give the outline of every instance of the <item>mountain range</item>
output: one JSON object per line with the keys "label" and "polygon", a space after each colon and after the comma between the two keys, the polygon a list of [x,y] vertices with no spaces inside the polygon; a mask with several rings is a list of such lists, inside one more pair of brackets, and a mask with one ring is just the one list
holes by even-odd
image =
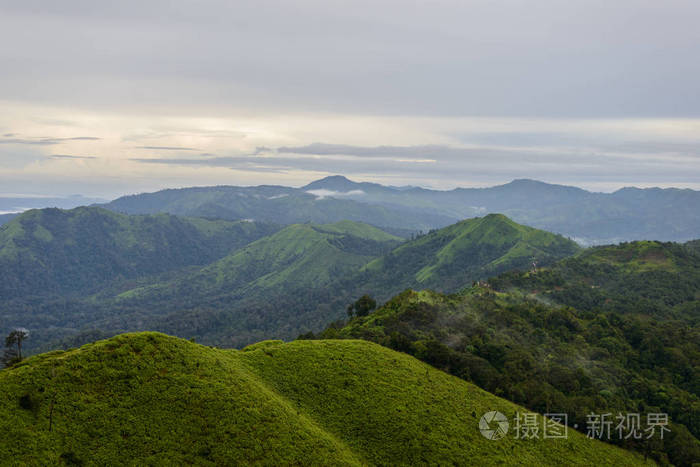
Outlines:
{"label": "mountain range", "polygon": [[408,236],[412,232],[441,228],[464,219],[492,213],[502,213],[519,223],[571,237],[583,244],[598,244],[637,240],[686,241],[697,238],[700,227],[700,192],[688,189],[624,188],[612,193],[596,193],[577,188],[524,179],[488,188],[459,188],[447,191],[432,190],[418,187],[391,187],[373,183],[356,183],[342,176],[331,176],[298,188],[274,186],[244,187],[221,186],[169,190],[119,198],[105,205],[107,209],[138,214],[164,212],[180,215],[229,219],[250,219],[285,224],[311,222],[316,223],[330,223],[342,220],[354,220],[371,224],[400,235]]}
{"label": "mountain range", "polygon": [[530,268],[534,259],[543,265],[576,253],[580,248],[570,239],[517,224],[500,214],[468,220],[406,241],[367,224],[349,221],[326,224],[294,224],[283,227],[259,222],[211,220],[173,216],[169,214],[125,215],[94,206],[65,211],[54,209],[28,211],[0,228],[0,302],[3,306],[0,316],[6,326],[20,325],[34,329],[40,343],[82,335],[93,339],[95,330],[110,333],[145,330],[158,330],[215,344],[238,347],[269,337],[290,339],[302,333],[323,328],[328,323],[343,316],[346,304],[366,292],[384,300],[409,287],[429,287],[449,293],[490,275],[513,268]]}
{"label": "mountain range", "polygon": [[[700,347],[700,288],[700,240],[678,243],[647,240],[585,248],[563,235],[524,225],[500,213],[484,214],[423,232],[418,214],[435,210],[425,205],[402,211],[380,197],[416,191],[410,187],[383,187],[334,178],[299,189],[272,187],[172,190],[152,194],[140,213],[124,213],[113,205],[25,211],[0,227],[0,333],[24,326],[32,335],[23,346],[25,353],[76,347],[124,332],[161,331],[208,345],[237,349],[267,339],[297,339],[296,343],[264,342],[240,350],[221,351],[157,334],[129,334],[77,350],[34,357],[0,373],[5,395],[0,395],[1,428],[18,442],[34,431],[46,460],[78,463],[95,451],[107,462],[118,448],[142,457],[144,446],[160,446],[152,462],[220,463],[247,455],[260,438],[280,440],[279,453],[259,453],[260,459],[285,463],[306,455],[340,462],[383,463],[391,451],[404,453],[407,464],[426,452],[432,461],[460,463],[464,456],[484,456],[480,437],[453,427],[452,413],[460,413],[451,402],[434,413],[421,414],[402,398],[387,414],[387,387],[407,388],[406,399],[427,397],[420,390],[466,395],[474,383],[483,389],[477,407],[497,406],[497,395],[539,413],[568,413],[572,429],[585,427],[590,411],[668,413],[673,423],[668,439],[614,441],[621,446],[678,466],[700,461]],[[198,408],[215,399],[215,409],[241,414],[240,400],[255,401],[259,410],[249,418],[263,431],[241,436],[238,423],[214,428],[207,418],[188,421],[195,431],[170,430],[170,421],[155,425],[188,441],[176,446],[165,431],[149,436],[135,427],[163,419],[162,410],[184,390],[191,394],[197,383],[223,391],[219,400],[203,389],[196,397]],[[598,447],[590,452],[577,433],[558,457],[635,464],[643,459]],[[104,415],[126,427],[115,440],[103,440],[104,433],[71,410]],[[413,436],[386,437],[375,446],[368,438],[385,433],[362,428],[398,420]],[[344,219],[346,206],[359,216],[388,213],[405,223],[379,229],[378,224]],[[104,450],[79,437],[73,443],[44,430],[47,414],[51,428],[56,414],[56,430],[82,430]],[[132,424],[120,420],[127,406],[142,403],[154,410]],[[441,423],[469,441],[465,446],[429,431]],[[241,438],[241,450],[222,451],[220,441],[234,432]],[[553,456],[516,443],[507,447],[525,456]],[[327,361],[350,369],[346,379],[332,380],[339,368],[321,371]],[[356,404],[371,408],[366,418],[346,406],[363,387]],[[564,188],[559,201],[572,202],[580,197],[579,189]],[[34,456],[39,448],[31,443],[10,455]],[[390,370],[400,360],[406,369],[397,380]],[[432,376],[434,371],[404,353],[452,375]],[[138,208],[140,196],[115,201]],[[353,199],[373,192],[377,205]],[[215,207],[208,217],[198,217],[204,204]],[[415,379],[424,372],[441,387]],[[70,399],[74,393],[89,394],[90,401]],[[306,222],[309,214],[333,222]],[[250,394],[272,394],[272,399],[259,400]],[[103,399],[116,401],[114,406],[104,406]],[[364,340],[340,343],[326,339]],[[160,210],[165,195],[171,204]],[[382,401],[376,408],[366,398]],[[293,190],[278,198],[277,190]],[[414,451],[406,447],[423,440]],[[144,373],[159,375],[143,381]]]}

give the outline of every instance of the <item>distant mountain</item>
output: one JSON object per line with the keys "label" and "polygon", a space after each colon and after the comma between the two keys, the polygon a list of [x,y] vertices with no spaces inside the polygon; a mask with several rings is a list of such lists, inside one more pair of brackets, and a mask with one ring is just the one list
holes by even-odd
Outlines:
{"label": "distant mountain", "polygon": [[625,188],[612,193],[594,193],[578,188],[524,179],[488,188],[458,188],[447,192],[416,187],[393,187],[372,183],[358,183],[338,175],[318,180],[298,189],[276,186],[242,187],[221,186],[178,189],[123,197],[106,204],[107,209],[134,214],[165,212],[179,215],[230,219],[249,219],[286,224],[310,222],[315,223],[329,223],[345,220],[365,222],[406,237],[413,233],[447,226],[461,220],[491,213],[501,213],[522,224],[568,236],[586,245],[638,240],[687,241],[700,236],[700,192],[687,189]]}
{"label": "distant mountain", "polygon": [[[156,333],[123,335],[66,352],[54,352],[30,358],[15,367],[0,371],[0,428],[4,442],[0,443],[0,457],[19,465],[143,464],[148,465],[423,465],[500,465],[516,462],[528,465],[601,465],[634,466],[647,464],[641,456],[570,431],[565,439],[528,440],[517,436],[513,428],[503,433],[503,439],[490,440],[479,431],[481,416],[497,410],[512,422],[517,414],[522,418],[526,410],[408,356],[362,341],[332,341],[262,342],[241,351],[218,350]],[[537,427],[545,425],[541,415],[532,414]],[[562,427],[553,423],[548,430]]]}
{"label": "distant mountain", "polygon": [[[674,465],[693,465],[700,461],[700,318],[700,254],[691,245],[653,242],[639,242],[588,249],[545,268],[524,272],[509,272],[450,296],[428,291],[404,291],[370,315],[331,325],[317,337],[323,339],[366,339],[406,353],[538,412],[567,413],[570,426],[585,430],[589,413],[668,413],[672,424],[669,436],[655,444],[656,458],[662,460],[666,455]],[[616,443],[642,451],[651,449],[649,444],[619,438]]]}
{"label": "distant mountain", "polygon": [[517,180],[504,185],[487,188],[460,188],[449,191],[438,191],[419,188],[401,189],[366,183],[356,183],[340,176],[332,176],[314,182],[301,189],[318,192],[325,191],[327,195],[395,208],[400,207],[426,210],[456,219],[462,219],[488,213],[502,213],[519,223],[572,237],[585,244],[615,243],[620,241],[639,240],[686,241],[700,236],[700,192],[687,189],[625,188],[612,193],[592,193],[578,188],[544,183],[532,180]]}
{"label": "distant mountain", "polygon": [[234,220],[246,219],[283,224],[292,224],[309,222],[323,224],[348,220],[362,222],[403,233],[412,231],[427,230],[436,226],[443,226],[454,222],[454,218],[425,210],[423,211],[401,206],[390,208],[335,197],[309,193],[305,190],[276,186],[241,187],[219,186],[164,190],[159,192],[122,197],[104,205],[106,209],[131,214],[149,214],[163,212],[179,215]]}
{"label": "distant mountain", "polygon": [[204,265],[224,256],[231,251],[278,230],[277,226],[255,223],[181,218],[166,214],[147,216],[129,216],[94,207],[82,207],[71,210],[49,209],[27,211],[0,228],[0,300],[33,296],[85,294],[113,280],[143,277],[195,265]]}

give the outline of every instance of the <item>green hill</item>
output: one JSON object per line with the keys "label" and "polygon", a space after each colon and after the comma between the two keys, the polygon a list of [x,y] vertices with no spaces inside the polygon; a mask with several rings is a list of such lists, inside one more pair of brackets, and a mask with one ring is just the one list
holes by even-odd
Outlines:
{"label": "green hill", "polygon": [[516,440],[510,433],[501,440],[488,440],[477,431],[480,414],[495,409],[510,417],[523,409],[409,357],[364,341],[325,341],[258,344],[242,351],[213,349],[156,333],[123,335],[66,352],[54,352],[33,357],[10,369],[0,371],[0,458],[13,464],[40,465],[198,464],[205,465],[263,464],[272,465],[312,464],[335,465],[497,464],[556,465],[643,465],[643,458],[571,431],[567,439]]}
{"label": "green hill", "polygon": [[533,258],[540,266],[573,254],[580,250],[576,243],[561,236],[518,224],[500,214],[491,214],[481,218],[469,219],[419,237],[402,245],[387,255],[368,264],[365,268],[369,288],[380,293],[395,292],[407,288],[432,288],[444,291],[458,290],[473,281],[512,269],[531,269]]}
{"label": "green hill", "polygon": [[687,245],[652,242],[636,242],[586,250],[573,257],[533,272],[509,272],[455,295],[407,291],[395,297],[369,316],[355,318],[345,323],[336,323],[320,334],[320,338],[366,339],[415,356],[426,362],[536,411],[569,413],[570,424],[585,428],[588,413],[668,413],[675,426],[669,437],[654,448],[628,440],[619,441],[624,446],[641,450],[654,450],[659,460],[667,456],[675,465],[689,465],[700,460],[700,321],[700,255]]}
{"label": "green hill", "polygon": [[157,329],[185,336],[193,336],[228,346],[238,346],[269,337],[293,338],[302,332],[321,327],[334,318],[324,306],[338,299],[339,292],[330,286],[342,278],[353,274],[366,263],[397,245],[402,240],[366,224],[346,221],[323,225],[305,224],[291,225],[272,235],[259,240],[203,268],[168,281],[123,292],[112,302],[107,302],[105,306],[119,308],[123,312],[104,324],[96,323],[104,329],[124,329],[136,319],[142,322],[143,329]]}
{"label": "green hill", "polygon": [[[126,331],[156,330],[221,346],[238,347],[267,338],[291,339],[302,333],[321,330],[329,323],[344,316],[347,303],[367,292],[382,300],[409,287],[430,287],[443,291],[458,290],[490,274],[512,268],[530,269],[533,256],[542,265],[580,250],[576,244],[559,236],[516,224],[500,214],[467,220],[406,242],[368,224],[346,221],[329,224],[294,224],[226,253],[207,245],[232,247],[238,240],[246,241],[245,228],[258,235],[268,226],[246,222],[231,223],[159,215],[151,216],[115,214],[95,207],[72,211],[38,211],[36,216],[54,215],[63,221],[30,223],[28,214],[5,227],[4,233],[21,232],[20,238],[33,238],[26,251],[43,255],[38,262],[8,262],[7,271],[23,269],[39,278],[74,280],[55,285],[49,298],[15,300],[0,311],[6,326],[24,326],[36,332],[29,347],[53,348],[55,341],[66,339],[61,345],[75,346],[95,338]],[[52,243],[40,249],[43,225],[51,226]],[[38,287],[39,280],[26,282],[28,291]],[[77,290],[59,297],[54,291]],[[214,233],[208,236],[200,233],[206,226]],[[104,279],[95,279],[104,268]]]}
{"label": "green hill", "polygon": [[71,210],[49,209],[27,211],[0,228],[0,296],[4,299],[34,295],[86,293],[112,280],[142,277],[194,265],[207,264],[259,238],[274,232],[278,227],[259,223],[180,218],[166,214],[138,216],[129,216],[98,208],[77,208]]}

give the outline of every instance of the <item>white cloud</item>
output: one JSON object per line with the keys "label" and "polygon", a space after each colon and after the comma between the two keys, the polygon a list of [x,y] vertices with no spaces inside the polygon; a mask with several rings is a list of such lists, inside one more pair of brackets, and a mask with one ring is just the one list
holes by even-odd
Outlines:
{"label": "white cloud", "polygon": [[315,189],[313,190],[307,190],[306,192],[315,196],[319,199],[322,199],[328,197],[340,198],[347,197],[355,197],[362,196],[366,194],[363,190],[350,190],[346,192],[342,192],[338,191],[323,189]]}

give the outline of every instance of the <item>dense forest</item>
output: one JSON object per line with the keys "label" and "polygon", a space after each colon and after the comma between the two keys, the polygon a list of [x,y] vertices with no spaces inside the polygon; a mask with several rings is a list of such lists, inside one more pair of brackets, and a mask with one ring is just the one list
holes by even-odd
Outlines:
{"label": "dense forest", "polygon": [[529,267],[534,259],[542,266],[580,251],[575,242],[554,234],[522,226],[499,214],[467,220],[405,241],[370,225],[346,220],[332,224],[296,224],[284,227],[254,222],[206,220],[165,215],[123,215],[97,208],[81,208],[70,211],[52,210],[30,211],[0,229],[0,274],[8,274],[7,293],[0,295],[2,326],[23,326],[33,330],[34,339],[27,344],[30,351],[88,343],[95,335],[107,336],[126,331],[156,330],[220,346],[239,347],[267,338],[291,339],[304,332],[317,331],[344,315],[346,302],[353,297],[368,292],[383,301],[408,287],[429,287],[448,292],[458,290],[468,283],[511,268]]}
{"label": "dense forest", "polygon": [[700,261],[695,245],[649,242],[635,242],[616,246],[595,248],[536,271],[506,273],[452,295],[429,292],[404,291],[367,316],[355,316],[346,322],[336,322],[318,335],[308,334],[303,338],[358,338],[370,340],[406,353],[538,412],[567,412],[569,425],[585,428],[588,413],[668,413],[674,427],[665,439],[652,443],[631,439],[616,439],[622,446],[647,452],[678,465],[690,465],[700,458]]}

